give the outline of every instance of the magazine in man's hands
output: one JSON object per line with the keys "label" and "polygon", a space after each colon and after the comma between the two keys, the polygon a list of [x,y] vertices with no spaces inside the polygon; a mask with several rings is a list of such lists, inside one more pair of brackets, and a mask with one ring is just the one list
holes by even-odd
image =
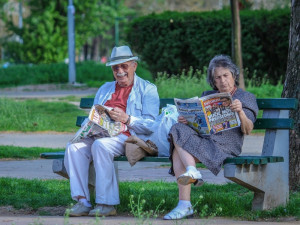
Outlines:
{"label": "magazine in man's hands", "polygon": [[232,99],[230,93],[217,93],[213,94],[201,97],[202,98],[195,97],[188,99],[179,99],[175,98],[174,101],[177,108],[179,114],[184,117],[188,121],[188,125],[195,129],[198,133],[203,134],[213,134],[222,131],[234,128],[240,126],[240,120],[237,113],[232,111],[230,108],[230,104],[232,103]]}
{"label": "magazine in man's hands", "polygon": [[109,115],[108,111],[113,110],[113,108],[101,105],[94,105],[91,109],[89,114],[88,121],[88,122],[83,125],[77,132],[74,137],[70,142],[70,143],[74,143],[78,142],[84,138],[91,137],[99,138],[104,137],[108,137],[115,136],[127,130],[127,126],[123,123],[122,122],[114,121]]}

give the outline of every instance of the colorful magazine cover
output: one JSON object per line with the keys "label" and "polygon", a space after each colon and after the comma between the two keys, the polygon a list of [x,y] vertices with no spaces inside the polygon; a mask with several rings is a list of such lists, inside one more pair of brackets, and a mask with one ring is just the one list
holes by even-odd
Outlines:
{"label": "colorful magazine cover", "polygon": [[230,93],[218,93],[206,96],[200,98],[196,97],[188,99],[174,99],[175,104],[180,115],[187,119],[189,125],[199,133],[202,134],[213,134],[240,126],[240,120],[237,113],[232,111],[230,107],[232,100]]}
{"label": "colorful magazine cover", "polygon": [[206,116],[204,110],[203,112],[203,107],[202,103],[197,96],[193,98],[187,99],[179,99],[175,98],[174,101],[177,108],[178,114],[184,117],[185,117],[188,122],[189,127],[190,126],[199,133],[202,134],[209,134],[210,129],[207,116]]}

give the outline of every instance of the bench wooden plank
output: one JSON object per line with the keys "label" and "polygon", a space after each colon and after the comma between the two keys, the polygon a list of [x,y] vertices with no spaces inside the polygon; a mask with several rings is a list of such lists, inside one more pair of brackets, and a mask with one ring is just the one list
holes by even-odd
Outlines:
{"label": "bench wooden plank", "polygon": [[238,165],[245,164],[250,164],[259,165],[263,164],[279,162],[283,162],[284,160],[284,158],[280,156],[237,156],[239,157],[227,158],[224,162],[224,164],[230,163]]}
{"label": "bench wooden plank", "polygon": [[40,158],[47,159],[55,159],[64,158],[65,152],[66,151],[61,151],[57,152],[48,152],[42,153],[40,154]]}
{"label": "bench wooden plank", "polygon": [[[279,162],[283,162],[284,161],[283,157],[279,156],[237,156],[239,157],[227,158],[224,162],[224,164],[231,163],[239,165],[244,164],[250,164],[259,165],[263,164]],[[64,158],[65,151],[61,151],[59,152],[54,152],[42,153],[41,152],[40,157],[46,159],[55,159]],[[168,157],[154,157],[148,156],[150,157],[145,157],[139,161],[148,162],[170,162]],[[114,161],[128,161],[126,156],[120,156],[114,158]]]}
{"label": "bench wooden plank", "polygon": [[273,109],[288,110],[292,110],[297,108],[298,103],[297,99],[293,98],[271,98],[273,99],[258,98],[257,101],[258,106],[260,110],[269,109]]}
{"label": "bench wooden plank", "polygon": [[80,127],[83,122],[88,116],[78,116],[76,122],[76,126]]}
{"label": "bench wooden plank", "polygon": [[[254,129],[293,129],[294,124],[293,119],[287,119],[279,118],[275,119],[263,118],[258,118],[254,125]],[[80,127],[85,118],[87,118],[87,116],[79,116],[77,117],[76,126]]]}
{"label": "bench wooden plank", "polygon": [[[148,156],[150,157],[145,157],[139,160],[140,163],[140,161],[145,162],[165,162],[170,163],[170,161],[168,157],[154,157]],[[128,161],[126,156],[118,156],[120,157],[116,157],[115,156],[114,161]]]}
{"label": "bench wooden plank", "polygon": [[254,129],[293,129],[294,125],[294,123],[293,119],[281,118],[277,118],[273,119],[269,118],[258,118],[254,124]]}
{"label": "bench wooden plank", "polygon": [[81,98],[80,103],[80,108],[82,108],[87,109],[92,107],[93,106],[94,98]]}
{"label": "bench wooden plank", "polygon": [[[257,101],[258,106],[260,110],[269,109],[274,109],[289,110],[296,109],[298,104],[298,103],[297,99],[293,98],[276,98],[272,99],[268,98],[258,98]],[[84,108],[87,109],[92,107],[94,99],[92,98],[82,98],[80,102],[80,108]],[[168,104],[173,104],[174,106],[174,99],[172,98],[161,98],[160,101],[160,108],[164,107]]]}

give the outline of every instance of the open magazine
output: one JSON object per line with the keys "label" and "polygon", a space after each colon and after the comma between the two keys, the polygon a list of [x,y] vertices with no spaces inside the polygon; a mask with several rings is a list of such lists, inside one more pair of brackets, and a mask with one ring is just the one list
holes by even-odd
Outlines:
{"label": "open magazine", "polygon": [[230,108],[230,104],[232,103],[232,99],[230,93],[217,93],[198,98],[200,97],[195,97],[188,99],[179,99],[175,98],[174,101],[178,111],[179,115],[185,117],[188,122],[188,125],[201,134],[214,134],[218,132],[234,128],[240,126],[240,120],[237,113],[232,111]]}
{"label": "open magazine", "polygon": [[91,109],[89,113],[88,121],[77,131],[74,137],[70,141],[70,143],[74,143],[78,142],[84,138],[91,137],[101,138],[102,137],[108,137],[115,136],[127,130],[127,126],[124,123],[115,121],[114,120],[110,118],[108,111],[112,110],[113,108],[101,105],[94,105]]}

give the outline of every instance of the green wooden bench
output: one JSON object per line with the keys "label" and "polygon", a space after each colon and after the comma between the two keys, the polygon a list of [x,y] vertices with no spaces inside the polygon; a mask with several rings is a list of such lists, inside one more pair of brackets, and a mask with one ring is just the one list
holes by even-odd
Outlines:
{"label": "green wooden bench", "polygon": [[[297,99],[287,99],[279,98],[277,99],[257,99],[259,109],[263,111],[263,116],[256,121],[254,125],[254,129],[265,129],[264,143],[261,155],[249,156],[240,156],[232,158],[227,158],[224,162],[224,176],[229,179],[253,191],[254,197],[252,204],[252,209],[255,210],[269,209],[281,205],[285,205],[288,200],[289,196],[288,175],[289,177],[289,130],[293,128],[294,121],[289,118],[289,110],[293,110],[297,108]],[[68,178],[63,162],[64,152],[57,152],[55,153],[42,153],[40,158],[51,159],[55,159],[53,162],[53,171],[62,176]],[[168,157],[144,157],[140,162],[169,162]],[[87,109],[91,108],[93,104],[93,98],[82,98],[80,104],[80,108]],[[90,167],[89,184],[95,186],[95,172],[92,163]],[[174,104],[174,99],[160,99],[160,106],[161,108],[169,104]],[[117,161],[127,161],[126,156],[121,156],[114,159],[117,172]],[[76,126],[80,126],[86,116],[77,116]]]}

